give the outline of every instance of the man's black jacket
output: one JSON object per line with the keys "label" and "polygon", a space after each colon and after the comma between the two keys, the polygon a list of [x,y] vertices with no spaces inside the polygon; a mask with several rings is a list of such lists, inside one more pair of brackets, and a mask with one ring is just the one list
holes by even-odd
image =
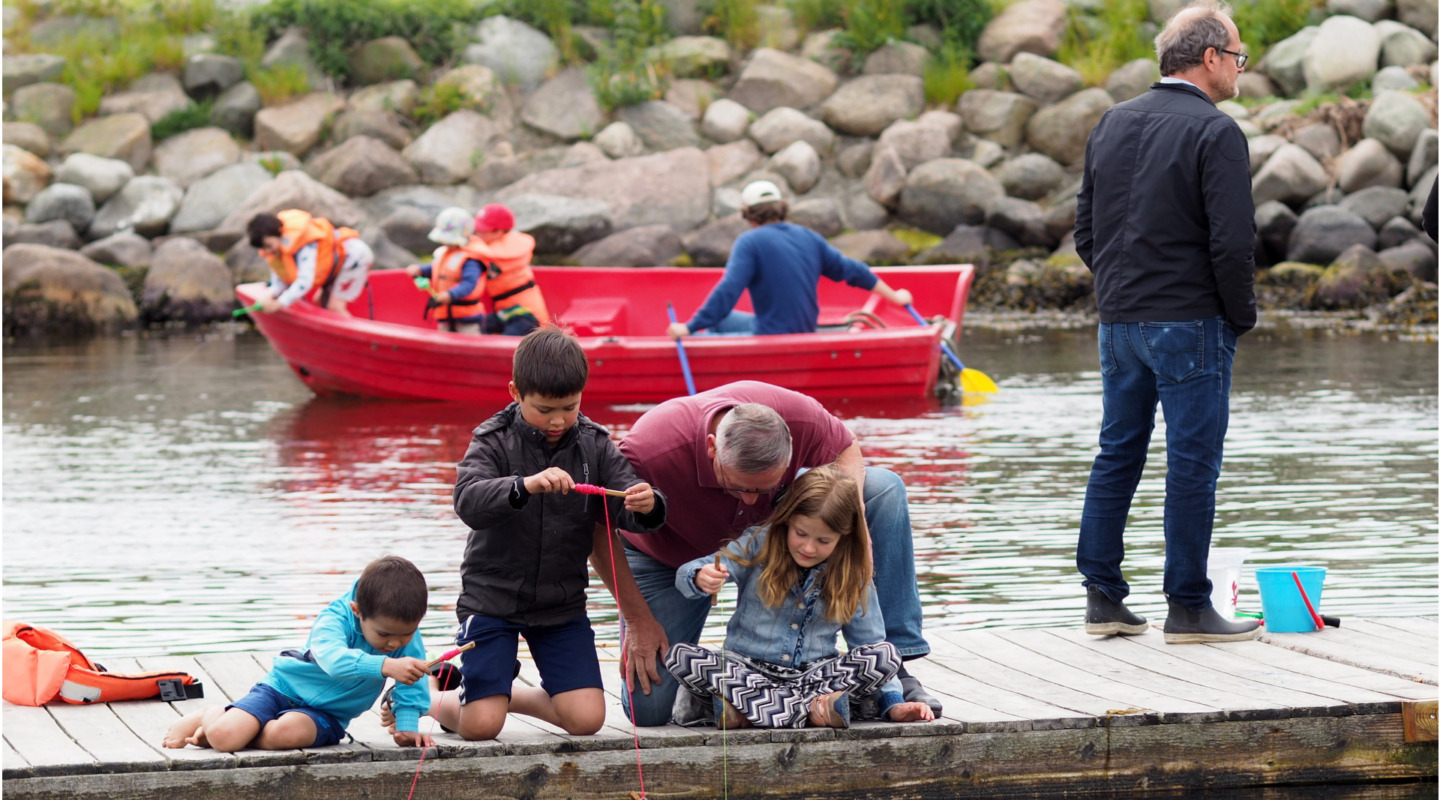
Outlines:
{"label": "man's black jacket", "polygon": [[1094,274],[1099,316],[1105,323],[1181,321],[1223,316],[1239,334],[1255,326],[1256,310],[1253,287],[1255,227],[1247,142],[1239,126],[1192,84],[1155,83],[1147,93],[1109,109],[1089,136],[1077,209],[1075,239],[1079,255]]}

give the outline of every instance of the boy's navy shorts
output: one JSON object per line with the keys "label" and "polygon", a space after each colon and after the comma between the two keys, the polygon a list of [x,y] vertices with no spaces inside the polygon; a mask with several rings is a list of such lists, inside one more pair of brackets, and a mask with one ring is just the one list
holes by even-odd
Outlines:
{"label": "boy's navy shorts", "polygon": [[338,744],[346,734],[344,727],[336,718],[325,712],[300,705],[268,684],[258,683],[243,697],[225,708],[239,708],[260,721],[262,728],[269,722],[288,712],[299,712],[309,717],[314,721],[317,731],[316,740],[309,746],[320,747]]}
{"label": "boy's navy shorts", "polygon": [[583,615],[555,626],[529,626],[494,617],[473,615],[461,624],[457,638],[458,647],[474,640],[475,647],[461,655],[461,704],[497,695],[510,696],[519,636],[524,636],[541,675],[543,689],[551,696],[582,688],[603,688],[593,630],[587,616]]}

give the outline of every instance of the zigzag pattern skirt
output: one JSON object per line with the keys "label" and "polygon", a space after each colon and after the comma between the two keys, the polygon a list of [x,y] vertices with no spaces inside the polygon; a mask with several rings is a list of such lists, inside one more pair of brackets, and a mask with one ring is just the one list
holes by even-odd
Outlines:
{"label": "zigzag pattern skirt", "polygon": [[801,670],[766,663],[728,652],[723,653],[681,642],[673,646],[666,660],[667,668],[681,684],[704,696],[725,698],[757,728],[801,728],[807,724],[811,702],[818,697],[839,691],[860,695],[874,693],[897,674],[901,661],[895,648],[887,641],[857,647],[844,654],[815,662]]}

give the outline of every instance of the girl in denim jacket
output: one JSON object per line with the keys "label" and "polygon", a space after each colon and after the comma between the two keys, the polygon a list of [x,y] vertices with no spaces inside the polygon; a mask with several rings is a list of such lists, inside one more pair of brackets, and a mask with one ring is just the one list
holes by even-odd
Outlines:
{"label": "girl in denim jacket", "polygon": [[[721,727],[804,727],[807,722],[816,726],[849,727],[851,696],[877,695],[880,714],[893,721],[932,720],[933,712],[925,703],[906,703],[896,674],[901,663],[894,646],[884,640],[884,623],[875,596],[869,538],[856,480],[833,466],[807,470],[791,485],[767,524],[751,528],[712,559],[704,556],[681,567],[676,574],[677,589],[689,599],[717,594],[727,578],[734,578],[739,590],[736,610],[729,623],[723,653],[684,643],[675,644],[666,659],[667,667],[677,680],[696,693],[712,698]],[[850,650],[841,656],[836,648],[836,634],[843,631]]]}

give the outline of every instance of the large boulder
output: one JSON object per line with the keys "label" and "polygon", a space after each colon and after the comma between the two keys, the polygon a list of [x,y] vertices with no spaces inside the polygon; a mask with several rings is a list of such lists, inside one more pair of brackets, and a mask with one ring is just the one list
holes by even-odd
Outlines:
{"label": "large boulder", "polygon": [[150,159],[152,151],[151,121],[140,113],[120,113],[90,120],[80,126],[61,142],[57,152],[63,157],[73,153],[82,152],[107,158],[116,158],[126,161],[136,173],[143,172]]}
{"label": "large boulder", "polygon": [[1078,165],[1083,159],[1087,140],[1091,131],[1106,111],[1116,103],[1104,89],[1093,88],[1081,91],[1054,105],[1043,108],[1030,117],[1026,125],[1026,140],[1032,148],[1066,165]]}
{"label": "large boulder", "polygon": [[131,231],[126,230],[88,244],[80,249],[80,254],[100,264],[129,267],[140,267],[149,265],[152,255],[152,248],[149,240]]}
{"label": "large boulder", "polygon": [[605,115],[583,69],[573,68],[565,70],[547,81],[526,100],[520,111],[521,120],[532,127],[566,141],[572,141],[593,136],[605,123]]}
{"label": "large boulder", "polygon": [[473,111],[462,109],[447,116],[432,126],[407,147],[402,154],[425,183],[450,184],[462,182],[479,166],[487,151],[503,138],[503,134],[491,120]]}
{"label": "large boulder", "polygon": [[253,192],[228,214],[216,229],[222,232],[233,232],[237,237],[243,234],[250,220],[258,213],[273,213],[294,208],[328,219],[335,225],[358,228],[366,221],[365,216],[356,203],[338,192],[322,184],[303,172],[288,169]]}
{"label": "large boulder", "polygon": [[224,262],[197,242],[185,237],[172,237],[155,249],[143,285],[140,309],[145,319],[152,322],[181,321],[192,324],[228,318],[235,305],[231,273]]}
{"label": "large boulder", "polygon": [[729,44],[722,38],[707,36],[678,36],[651,50],[655,55],[669,63],[674,75],[679,78],[702,77],[716,77],[727,72],[733,55]]}
{"label": "large boulder", "polygon": [[869,230],[839,235],[830,243],[845,256],[872,265],[891,265],[900,263],[909,252],[909,246],[886,230]]}
{"label": "large boulder", "polygon": [[214,101],[211,112],[211,122],[235,135],[251,137],[254,127],[254,118],[262,107],[262,100],[256,87],[248,81],[242,81],[221,93]]}
{"label": "large boulder", "polygon": [[630,125],[647,147],[654,151],[661,151],[700,146],[701,140],[690,117],[672,103],[652,100],[623,107],[615,112],[616,119]]}
{"label": "large boulder", "polygon": [[573,253],[571,258],[583,266],[620,266],[643,267],[669,264],[683,253],[680,237],[667,225],[649,225],[624,230],[588,244]]}
{"label": "large boulder", "polygon": [[192,184],[186,192],[170,224],[170,233],[190,233],[210,230],[219,226],[240,200],[250,197],[256,190],[274,180],[274,175],[255,162],[242,162],[225,167]]}
{"label": "large boulder", "polygon": [[322,92],[309,94],[281,106],[265,108],[254,116],[255,144],[256,149],[281,150],[301,158],[319,142],[321,134],[331,117],[344,110],[344,101],[334,95]]}
{"label": "large boulder", "polygon": [[1018,91],[1036,100],[1043,105],[1058,102],[1083,88],[1084,82],[1081,74],[1072,68],[1053,60],[1027,52],[1020,52],[1015,55],[1009,66],[1008,72],[1015,87]]}
{"label": "large boulder", "polygon": [[1132,99],[1146,92],[1152,84],[1160,78],[1158,64],[1153,58],[1140,58],[1127,63],[1118,68],[1107,78],[1103,87],[1117,103]]}
{"label": "large boulder", "polygon": [[991,172],[998,179],[1008,195],[1027,200],[1040,200],[1058,189],[1066,179],[1066,173],[1063,167],[1053,159],[1040,153],[1026,153],[1007,160]]}
{"label": "large boulder", "polygon": [[56,182],[48,186],[37,194],[26,207],[25,217],[26,223],[42,223],[54,220],[66,220],[78,233],[87,230],[96,212],[95,202],[89,191],[83,187],[72,184]]}
{"label": "large boulder", "polygon": [[1421,132],[1416,141],[1406,168],[1406,184],[1413,188],[1419,186],[1421,182],[1421,176],[1440,161],[1440,133],[1433,129],[1428,129]]}
{"label": "large boulder", "polygon": [[26,122],[4,122],[0,127],[3,131],[0,135],[0,140],[8,144],[15,145],[37,156],[43,158],[49,155],[52,148],[50,138],[46,131],[38,125]]}
{"label": "large boulder", "polygon": [[89,234],[91,238],[102,238],[123,230],[132,230],[141,235],[153,237],[166,233],[169,222],[177,211],[185,191],[166,178],[155,176],[139,176],[129,181],[121,190],[100,207],[91,224]]}
{"label": "large boulder", "polygon": [[1380,63],[1382,67],[1397,66],[1403,68],[1431,63],[1435,60],[1437,49],[1436,44],[1424,34],[1404,24],[1390,20],[1381,20],[1374,23],[1375,29],[1381,40],[1381,56]]}
{"label": "large boulder", "polygon": [[303,29],[293,26],[284,31],[279,38],[272,42],[261,59],[260,66],[267,69],[293,64],[305,74],[309,88],[318,87],[326,83],[327,77],[310,56],[309,41]]}
{"label": "large boulder", "polygon": [[861,72],[866,75],[883,74],[905,74],[923,78],[927,66],[931,61],[930,55],[924,46],[908,42],[891,40],[870,53],[866,58]]}
{"label": "large boulder", "polygon": [[764,160],[762,154],[754,142],[747,139],[708,148],[705,153],[710,170],[711,185],[721,186],[748,174]]}
{"label": "large boulder", "polygon": [[5,235],[6,244],[18,243],[39,244],[69,250],[79,249],[81,241],[74,227],[68,221],[61,219],[53,219],[45,222],[21,224]]}
{"label": "large boulder", "polygon": [[227,131],[217,127],[190,130],[164,140],[155,147],[153,157],[156,173],[171,180],[177,185],[185,188],[202,178],[226,166],[238,162],[241,156],[241,150]]}
{"label": "large boulder", "polygon": [[995,198],[986,206],[984,219],[987,227],[1006,233],[1024,246],[1052,248],[1058,243],[1058,237],[1052,239],[1045,218],[1045,210],[1032,201],[1014,197],[999,196]]}
{"label": "large boulder", "polygon": [[86,153],[74,153],[67,157],[56,172],[55,177],[57,181],[83,186],[88,190],[96,203],[103,203],[121,189],[135,174],[130,164],[124,160],[100,157]]}
{"label": "large boulder", "polygon": [[1328,17],[1320,26],[1318,34],[1307,47],[1303,61],[1303,72],[1307,90],[1316,93],[1345,89],[1355,83],[1371,78],[1377,72],[1380,49],[1380,39],[1373,25],[1361,19],[1344,15]]}
{"label": "large boulder", "polygon": [[406,39],[398,36],[389,36],[367,42],[352,52],[349,61],[352,81],[360,85],[369,85],[410,78],[423,72],[426,65]]}
{"label": "large boulder", "polygon": [[33,53],[35,54],[3,55],[3,93],[8,95],[21,88],[38,83],[57,81],[63,74],[67,61],[64,57],[48,53]]}
{"label": "large boulder", "polygon": [[911,75],[888,74],[861,76],[843,85],[823,103],[821,111],[824,122],[841,133],[858,136],[877,136],[895,121],[916,116],[924,109],[924,84],[922,79]]}
{"label": "large boulder", "polygon": [[986,138],[1006,148],[1014,148],[1024,141],[1026,126],[1039,107],[1034,100],[1017,93],[976,88],[962,95],[958,103],[958,109],[966,130],[974,135]]}
{"label": "large boulder", "polygon": [[1019,52],[1028,52],[1047,57],[1053,55],[1058,48],[1068,20],[1067,5],[1060,0],[1022,0],[1008,6],[988,23],[977,42],[977,53],[981,61],[1008,63]]}
{"label": "large boulder", "polygon": [[347,111],[391,112],[409,115],[421,100],[421,93],[417,83],[409,78],[375,84],[358,89],[346,100]]}
{"label": "large boulder", "polygon": [[722,144],[733,142],[744,136],[750,123],[750,110],[729,98],[722,98],[710,103],[701,119],[701,131],[707,138]]}
{"label": "large boulder", "polygon": [[892,148],[907,170],[934,159],[948,157],[952,154],[952,137],[948,128],[932,119],[902,120],[896,121],[882,132],[876,146]]}
{"label": "large boulder", "polygon": [[569,253],[588,243],[603,238],[611,233],[613,224],[610,208],[601,200],[532,193],[509,196],[505,202],[515,214],[516,229],[535,237],[537,253]]}
{"label": "large boulder", "polygon": [[1252,179],[1252,194],[1257,205],[1273,200],[1293,204],[1301,202],[1319,192],[1328,184],[1329,178],[1323,166],[1307,151],[1298,145],[1286,144],[1275,150]]}
{"label": "large boulder", "polygon": [[783,176],[790,187],[798,194],[805,194],[819,181],[821,174],[821,163],[820,156],[809,142],[802,140],[797,140],[784,148],[773,156],[769,163],[769,169]]}
{"label": "large boulder", "polygon": [[559,53],[550,38],[540,31],[522,22],[503,16],[492,16],[481,21],[475,28],[475,42],[466,48],[463,59],[466,63],[483,65],[492,70],[504,84],[517,86],[527,92],[535,90],[558,63]]}
{"label": "large boulder", "polygon": [[830,152],[835,142],[835,134],[822,122],[811,117],[796,109],[788,107],[778,107],[767,112],[749,126],[749,135],[765,153],[774,154],[797,140],[808,141],[816,151],[823,154]]}
{"label": "large boulder", "polygon": [[503,202],[523,194],[548,194],[601,200],[609,206],[616,231],[652,224],[669,224],[678,231],[689,230],[704,222],[709,215],[711,190],[709,163],[704,153],[695,147],[637,157],[541,171],[527,176],[497,193],[497,199]]}
{"label": "large boulder", "polygon": [[845,226],[840,206],[834,199],[827,197],[815,197],[797,201],[791,208],[786,221],[809,228],[824,237],[829,238],[844,232]]}
{"label": "large boulder", "polygon": [[1318,27],[1308,26],[1289,37],[1277,43],[1268,49],[1258,68],[1264,74],[1287,96],[1296,96],[1307,87],[1304,67],[1307,51],[1320,32]]}
{"label": "large boulder", "polygon": [[1356,244],[1341,252],[1321,275],[1311,294],[1311,306],[1320,309],[1341,309],[1360,308],[1386,301],[1401,288],[1390,268],[1368,245]]}
{"label": "large boulder", "polygon": [[120,275],[75,252],[36,244],[16,244],[4,248],[5,268],[0,276],[3,283],[5,336],[47,333],[89,333],[113,331],[133,323],[139,315],[127,287]]}
{"label": "large boulder", "polygon": [[401,154],[381,141],[365,136],[355,136],[312,160],[306,170],[316,179],[346,195],[355,196],[367,196],[393,186],[418,183],[418,175]]}
{"label": "large boulder", "polygon": [[357,136],[366,136],[382,142],[395,150],[402,150],[413,142],[415,136],[402,124],[396,112],[366,109],[350,109],[336,118],[331,135],[331,142],[342,142]]}
{"label": "large boulder", "polygon": [[1403,216],[1409,202],[1409,194],[1400,188],[1375,186],[1366,188],[1343,198],[1338,205],[1360,217],[1378,231],[1393,219]]}
{"label": "large boulder", "polygon": [[909,172],[900,199],[898,216],[912,225],[939,235],[947,234],[960,224],[977,224],[984,220],[985,210],[992,200],[1004,194],[1003,186],[979,165],[965,159],[945,158],[928,162]]}
{"label": "large boulder", "polygon": [[447,71],[434,81],[434,87],[454,87],[465,102],[483,113],[504,131],[513,126],[516,110],[504,86],[494,70],[480,64],[464,64]]}
{"label": "large boulder", "polygon": [[746,221],[738,213],[733,213],[681,236],[682,245],[695,266],[725,266],[736,238],[753,227]]}
{"label": "large boulder", "polygon": [[1426,108],[1415,96],[1405,92],[1382,92],[1375,97],[1365,115],[1362,134],[1368,139],[1377,140],[1401,160],[1408,160],[1421,131],[1431,127],[1430,115]]}
{"label": "large boulder", "polygon": [[887,208],[895,207],[905,186],[908,174],[904,162],[892,146],[883,146],[875,149],[861,182],[866,194],[877,203]]}
{"label": "large boulder", "polygon": [[51,170],[44,160],[35,155],[12,144],[5,143],[3,147],[3,202],[8,205],[13,203],[20,204],[27,203],[49,183],[52,175]]}
{"label": "large boulder", "polygon": [[152,125],[170,113],[188,108],[192,102],[175,76],[164,73],[152,73],[135,82],[129,91],[107,95],[101,100],[99,112],[102,116],[118,114],[139,113]]}
{"label": "large boulder", "polygon": [[1348,194],[1372,186],[1399,187],[1403,185],[1404,169],[1399,159],[1377,139],[1365,138],[1341,155],[1335,165],[1336,180],[1340,189]]}
{"label": "large boulder", "polygon": [[224,262],[231,275],[232,286],[244,283],[264,282],[269,280],[271,272],[268,262],[245,238],[236,240],[226,251]]}
{"label": "large boulder", "polygon": [[730,99],[741,104],[757,113],[763,113],[777,107],[786,106],[803,109],[815,106],[833,93],[838,83],[838,78],[832,70],[811,60],[768,48],[759,48],[754,51],[729,95]]}
{"label": "large boulder", "polygon": [[1257,205],[1255,217],[1257,236],[1267,263],[1279,263],[1284,261],[1288,251],[1290,238],[1298,221],[1297,215],[1285,204],[1277,200],[1270,200]]}
{"label": "large boulder", "polygon": [[211,96],[221,93],[242,81],[244,77],[244,67],[240,60],[233,57],[211,53],[198,53],[187,57],[182,76],[184,90],[194,96]]}
{"label": "large boulder", "polygon": [[18,89],[10,99],[10,115],[16,119],[31,122],[40,126],[50,135],[58,137],[68,134],[73,128],[72,114],[76,98],[75,91],[67,85],[49,82],[42,82]]}
{"label": "large boulder", "polygon": [[1437,9],[1436,4],[1427,0],[1396,0],[1396,14],[1400,22],[1434,39],[1437,34]]}
{"label": "large boulder", "polygon": [[1307,210],[1300,217],[1291,235],[1288,251],[1288,260],[1317,264],[1330,264],[1344,251],[1357,243],[1373,250],[1377,240],[1376,231],[1363,219],[1351,212],[1338,206],[1326,205]]}

